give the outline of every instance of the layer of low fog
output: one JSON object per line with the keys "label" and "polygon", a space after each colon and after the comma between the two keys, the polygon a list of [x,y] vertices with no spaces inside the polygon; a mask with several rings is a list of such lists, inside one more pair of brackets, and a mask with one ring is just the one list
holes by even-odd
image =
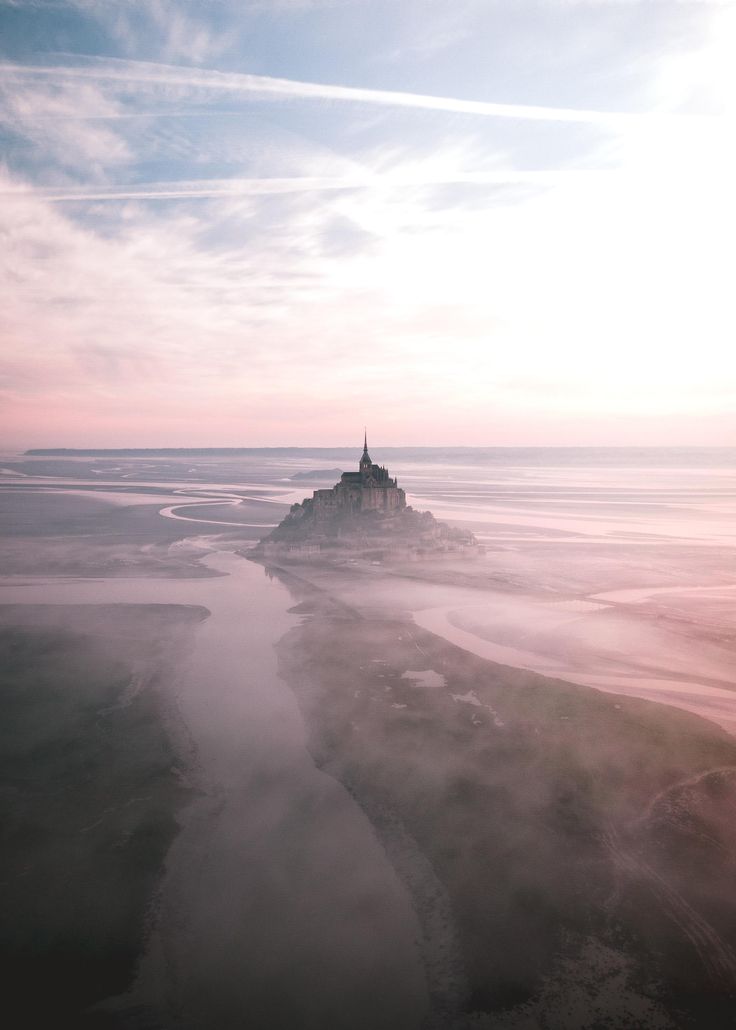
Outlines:
{"label": "layer of low fog", "polygon": [[[574,776],[541,758],[534,731],[554,722],[553,740],[563,756],[568,708],[516,709],[518,680],[497,673],[485,693],[471,676],[454,688],[438,651],[435,671],[420,647],[399,639],[411,619],[475,654],[574,681],[665,700],[732,726],[733,652],[731,590],[736,574],[729,524],[735,491],[725,473],[710,485],[694,475],[586,471],[404,467],[411,502],[477,531],[488,549],[471,565],[449,561],[397,570],[384,566],[292,569],[284,584],[240,557],[312,484],[295,485],[293,474],[317,468],[311,462],[90,460],[75,463],[40,459],[11,463],[0,496],[9,530],[0,542],[6,575],[0,581],[0,602],[17,606],[13,631],[25,650],[17,671],[32,694],[39,636],[57,607],[56,631],[72,634],[78,654],[104,654],[117,624],[132,627],[123,649],[117,636],[115,673],[97,699],[91,677],[58,677],[59,689],[80,698],[89,721],[56,724],[47,746],[74,750],[79,732],[95,745],[107,708],[155,696],[146,731],[165,740],[156,775],[174,775],[150,823],[171,834],[149,887],[155,897],[134,978],[107,1000],[106,1011],[124,1027],[142,1018],[185,1029],[241,1027],[419,1027],[444,975],[455,997],[453,904],[436,872],[465,829],[453,791],[464,791],[474,821],[491,836],[468,843],[468,911],[472,917],[475,888],[502,902],[502,885],[491,868],[486,881],[471,864],[501,847],[490,799],[467,784],[502,745],[514,720],[515,801],[503,782],[509,821],[530,820],[509,845],[535,849],[534,822],[551,797],[564,817]],[[426,843],[425,854],[369,797],[392,759],[420,810],[440,812],[446,838]],[[655,710],[641,731],[634,706],[631,725],[661,764],[643,773],[641,797],[630,787],[631,813],[645,811],[647,787],[668,788],[667,742],[688,733],[676,719],[662,736]],[[316,595],[337,618],[312,655],[281,649],[291,683],[279,677],[274,645],[320,611]],[[361,627],[388,620],[397,653],[394,671],[383,667],[381,651],[354,666],[362,629],[351,646],[342,622]],[[51,865],[69,861],[69,838],[83,869],[91,860],[84,827],[98,818],[115,822],[103,804],[92,820],[77,812],[58,841],[44,844]],[[369,785],[359,799],[348,793],[354,714],[364,705],[368,739],[356,762]],[[690,772],[706,769],[709,753],[727,765],[730,742],[712,725],[703,723],[703,746],[684,762]],[[155,648],[145,613],[159,612],[208,610],[205,621],[183,619],[185,634],[161,630]],[[113,768],[100,791],[115,794],[115,811],[135,811],[146,784],[116,780]],[[551,868],[565,870],[565,851],[554,831],[548,839]],[[619,960],[595,948],[584,969],[601,964],[601,981]],[[117,838],[100,844],[102,865],[128,846]],[[69,939],[79,939],[78,910],[72,904],[65,915]],[[514,909],[547,904],[534,884]],[[29,738],[49,715],[29,704]],[[309,709],[328,680],[332,692],[327,710]],[[339,733],[331,748],[318,738],[332,717]],[[36,917],[44,925],[55,903],[41,894]],[[139,762],[133,729],[120,724],[120,735]],[[425,745],[441,737],[447,747],[441,762]],[[138,627],[113,613],[136,606]],[[104,604],[106,621],[79,619]],[[608,697],[606,715],[617,717],[619,703]],[[559,927],[554,912],[548,927],[551,941]],[[137,677],[145,654],[145,687]],[[292,579],[308,578],[318,593]],[[549,798],[536,790],[549,780]]]}

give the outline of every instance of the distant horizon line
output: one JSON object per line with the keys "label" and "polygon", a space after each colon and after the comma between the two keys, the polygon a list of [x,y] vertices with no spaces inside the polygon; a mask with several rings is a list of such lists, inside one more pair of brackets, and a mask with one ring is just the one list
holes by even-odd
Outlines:
{"label": "distant horizon line", "polygon": [[[178,447],[151,447],[83,448],[67,447],[45,448],[30,448],[17,452],[24,456],[61,456],[65,455],[88,456],[124,455],[130,457],[157,454],[203,454],[216,455],[254,453],[280,453],[297,451],[352,452],[361,448],[355,444],[321,445],[278,445],[211,447],[184,446]],[[430,445],[400,444],[383,445],[379,443],[370,445],[378,451],[426,451],[441,450],[448,451],[493,450],[521,451],[538,450],[574,451],[629,450],[646,451],[667,450],[736,451],[736,444],[601,444],[577,445],[523,444],[518,445],[500,444],[436,444]]]}

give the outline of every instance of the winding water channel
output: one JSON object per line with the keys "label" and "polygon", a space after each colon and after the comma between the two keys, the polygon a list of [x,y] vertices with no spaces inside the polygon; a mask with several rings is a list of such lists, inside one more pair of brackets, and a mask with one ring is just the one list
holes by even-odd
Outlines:
{"label": "winding water channel", "polygon": [[316,768],[305,746],[305,731],[295,699],[278,676],[274,644],[296,621],[289,592],[279,581],[267,578],[262,568],[230,552],[216,551],[203,557],[204,565],[222,575],[207,579],[4,579],[0,584],[1,601],[28,604],[185,604],[206,606],[211,615],[197,628],[192,649],[165,687],[185,726],[195,754],[196,800],[183,812],[180,831],[167,857],[156,926],[132,993],[119,1005],[152,1013],[167,1027],[336,1027],[419,1026],[426,1010],[426,988],[415,946],[417,928],[411,906],[366,817],[341,785]]}

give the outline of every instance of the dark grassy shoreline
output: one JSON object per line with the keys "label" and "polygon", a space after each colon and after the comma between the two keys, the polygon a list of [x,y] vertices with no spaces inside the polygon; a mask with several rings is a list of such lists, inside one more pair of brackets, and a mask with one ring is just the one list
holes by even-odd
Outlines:
{"label": "dark grassy shoreline", "polygon": [[[457,457],[501,459],[506,462],[510,458],[523,463],[540,464],[540,456],[558,455],[565,463],[577,463],[576,459],[618,462],[623,455],[636,464],[648,464],[664,455],[701,464],[706,457],[731,465],[736,461],[736,448],[692,445],[667,446],[461,446],[393,446],[380,446],[380,453],[391,456],[405,456],[414,460],[433,460],[442,455]],[[313,456],[323,458],[354,458],[356,450],[355,444],[343,446],[203,447],[97,448],[35,448],[24,451],[22,456],[37,457],[144,457],[264,457]]]}
{"label": "dark grassy shoreline", "polygon": [[0,933],[0,952],[7,985],[3,999],[20,1027],[103,1028],[115,1026],[113,1018],[93,1006],[130,987],[149,925],[164,858],[178,829],[176,813],[192,794],[180,773],[181,762],[166,727],[170,717],[157,686],[187,634],[206,614],[203,609],[174,606],[113,605],[109,606],[0,606],[0,649],[3,670],[0,693],[0,759],[4,788],[2,794],[3,854],[0,878],[4,916]]}

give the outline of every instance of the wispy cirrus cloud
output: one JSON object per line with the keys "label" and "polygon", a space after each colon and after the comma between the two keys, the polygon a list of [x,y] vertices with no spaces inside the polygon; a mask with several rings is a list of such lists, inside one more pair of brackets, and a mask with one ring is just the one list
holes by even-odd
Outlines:
{"label": "wispy cirrus cloud", "polygon": [[[261,443],[292,443],[305,429],[329,441],[339,420],[355,418],[355,400],[393,420],[397,439],[474,440],[487,424],[515,426],[533,443],[534,426],[573,414],[587,425],[636,410],[702,416],[710,404],[723,426],[736,379],[730,343],[735,332],[727,252],[734,225],[727,120],[667,113],[726,110],[708,99],[733,97],[727,48],[688,37],[691,12],[670,36],[660,3],[606,3],[541,0],[508,4],[467,0],[452,6],[408,0],[398,19],[389,1],[274,3],[72,0],[62,20],[55,1],[38,14],[49,19],[49,46],[30,53],[24,35],[0,68],[9,173],[0,173],[0,273],[3,277],[4,403],[24,443],[102,442],[114,416],[118,442],[188,443],[244,441],[247,411]],[[679,46],[681,60],[668,65],[663,53]],[[68,28],[70,53],[56,53]],[[693,67],[703,88],[692,98]]]}
{"label": "wispy cirrus cloud", "polygon": [[153,45],[162,60],[183,60],[199,64],[217,57],[233,43],[234,33],[228,29],[217,30],[207,19],[207,9],[201,4],[184,4],[175,0],[145,0],[144,4],[129,0],[112,4],[99,3],[99,0],[74,0],[77,6],[101,22],[129,54],[136,54]]}
{"label": "wispy cirrus cloud", "polygon": [[68,83],[53,83],[47,80],[32,82],[19,89],[8,83],[1,85],[2,107],[0,114],[0,126],[25,140],[35,148],[40,160],[48,167],[82,170],[88,179],[94,180],[100,177],[103,167],[133,163],[134,154],[126,141],[110,124],[122,116],[123,108],[116,100],[103,94],[94,82]]}

